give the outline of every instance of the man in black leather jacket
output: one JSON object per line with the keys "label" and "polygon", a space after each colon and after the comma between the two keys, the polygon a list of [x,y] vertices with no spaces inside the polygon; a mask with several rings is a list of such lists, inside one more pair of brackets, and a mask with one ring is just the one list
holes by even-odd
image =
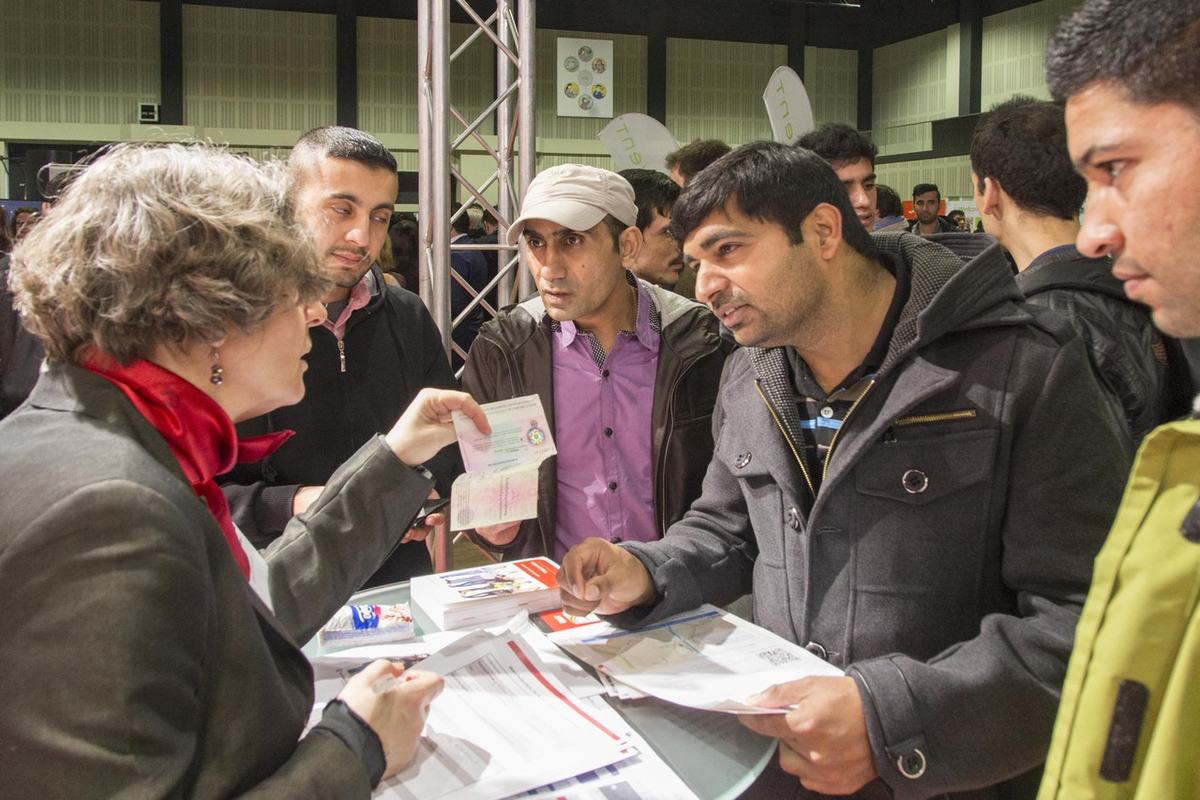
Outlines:
{"label": "man in black leather jacket", "polygon": [[1054,103],[1018,96],[994,107],[977,128],[970,153],[975,200],[986,230],[1008,250],[1018,268],[1017,284],[1030,301],[1063,314],[1079,332],[1086,345],[1093,370],[1135,446],[1153,427],[1186,413],[1190,396],[1174,375],[1186,375],[1186,366],[1174,342],[1154,328],[1148,308],[1127,299],[1120,282],[1111,275],[1112,258],[1087,258],[1074,245],[1080,227],[1078,216],[1087,194],[1086,182],[1076,171],[1068,153],[1063,109]]}

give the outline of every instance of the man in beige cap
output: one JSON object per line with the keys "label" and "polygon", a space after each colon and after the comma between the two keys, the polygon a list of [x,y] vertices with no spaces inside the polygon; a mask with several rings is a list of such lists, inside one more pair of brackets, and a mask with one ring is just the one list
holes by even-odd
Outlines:
{"label": "man in beige cap", "polygon": [[528,186],[521,213],[506,233],[510,246],[522,239],[538,294],[484,325],[472,347],[462,377],[462,388],[484,403],[537,393],[553,429],[558,455],[541,464],[537,518],[482,528],[470,535],[478,543],[508,559],[545,555],[560,559],[571,546],[592,535],[615,541],[653,541],[682,516],[698,493],[712,452],[711,417],[724,358],[733,346],[719,338],[717,320],[706,307],[636,278],[630,270],[642,244],[632,186],[616,172],[570,163],[545,170]]}

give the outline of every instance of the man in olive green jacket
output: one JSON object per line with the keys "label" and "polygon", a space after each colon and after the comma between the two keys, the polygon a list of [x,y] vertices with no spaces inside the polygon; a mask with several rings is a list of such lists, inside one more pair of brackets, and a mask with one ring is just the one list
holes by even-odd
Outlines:
{"label": "man in olive green jacket", "polygon": [[[1041,789],[1040,798],[1192,798],[1200,796],[1200,615],[1200,420],[1163,425],[1145,438],[1112,530],[1096,564],[1094,580],[1081,617]],[[1068,149],[1091,189],[1077,248],[1088,257],[1113,256],[1113,272],[1131,299],[1150,306],[1156,326],[1178,338],[1200,336],[1200,208],[1194,188],[1200,179],[1200,5],[1193,0],[1090,0],[1063,21],[1047,49],[1048,84],[1054,100],[1066,103]]]}

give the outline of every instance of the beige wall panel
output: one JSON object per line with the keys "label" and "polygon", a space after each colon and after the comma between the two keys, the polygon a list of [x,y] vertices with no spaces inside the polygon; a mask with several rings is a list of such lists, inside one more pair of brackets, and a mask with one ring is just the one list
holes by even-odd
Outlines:
{"label": "beige wall panel", "polygon": [[417,133],[417,93],[418,89],[417,56],[417,26],[415,21],[377,18],[359,18],[358,25],[359,124],[362,129],[377,135],[384,133]]}
{"label": "beige wall panel", "polygon": [[667,38],[667,92],[666,125],[682,145],[697,139],[716,138],[735,146],[756,139],[771,139],[772,135],[762,96],[772,73],[778,67],[787,63],[787,49],[785,45],[758,44]]}
{"label": "beige wall panel", "polygon": [[804,83],[812,105],[814,120],[817,126],[830,122],[843,123],[857,128],[857,79],[858,55],[856,51],[813,47],[805,47],[804,66]]}
{"label": "beige wall panel", "polygon": [[286,161],[290,152],[290,148],[286,147],[269,147],[237,146],[235,145],[230,148],[233,152],[245,154],[257,161],[277,160]]}
{"label": "beige wall panel", "polygon": [[594,142],[597,135],[611,120],[606,118],[558,117],[557,112],[558,81],[557,76],[557,41],[559,37],[613,40],[613,63],[611,96],[614,117],[631,112],[645,113],[647,100],[646,85],[647,40],[644,36],[609,34],[546,29],[536,31],[536,128],[538,138],[576,139]]}
{"label": "beige wall panel", "polygon": [[967,155],[947,158],[929,159],[900,163],[877,164],[876,170],[879,182],[892,187],[900,196],[902,200],[911,200],[911,190],[916,184],[926,182],[937,184],[943,197],[969,197],[972,193],[970,179],[970,164]]}
{"label": "beige wall panel", "polygon": [[[450,33],[450,47],[453,55],[473,32],[480,31],[453,60],[450,66],[450,99],[456,111],[470,124],[496,99],[495,75],[496,53],[494,42],[474,25],[453,24]],[[466,128],[452,116],[449,125],[450,136],[457,138]],[[494,114],[477,129],[485,137],[494,133]]]}
{"label": "beige wall panel", "polygon": [[399,171],[416,172],[419,168],[419,158],[417,150],[393,151],[392,151],[397,160]]}
{"label": "beige wall panel", "polygon": [[[360,19],[359,34],[359,120],[362,127],[373,132],[417,134],[417,99],[421,77],[418,72],[417,39],[416,23],[412,21],[371,19],[369,27]],[[452,24],[450,34],[450,81],[449,98],[454,108],[470,124],[495,100],[495,67],[496,49],[491,39],[482,34],[475,36],[460,53],[459,49],[476,28],[472,25]],[[465,127],[450,115],[449,134],[457,138]],[[493,125],[487,120],[479,130],[485,135],[491,135]]]}
{"label": "beige wall panel", "polygon": [[300,132],[336,121],[335,17],[331,15],[183,5],[185,125],[209,128],[236,128]]}
{"label": "beige wall panel", "polygon": [[[290,154],[291,148],[287,146],[270,147],[244,146],[234,144],[230,146],[231,150],[238,153],[244,153],[258,161],[273,159],[286,160]],[[404,151],[390,150],[397,161],[398,171],[417,171],[417,151]]]}
{"label": "beige wall panel", "polygon": [[614,163],[611,157],[607,155],[547,153],[549,154],[539,154],[537,167],[539,172],[553,166],[569,163],[583,164],[609,170],[615,169]]}
{"label": "beige wall panel", "polygon": [[[420,84],[418,57],[417,26],[415,21],[374,18],[359,18],[358,30],[359,128],[381,137],[396,134],[416,135],[418,130],[417,101]],[[490,38],[479,35],[450,64],[451,79],[450,101],[469,124],[494,100],[495,47]],[[450,45],[452,54],[476,30],[475,26],[455,24],[451,26]],[[395,151],[401,171],[417,171],[417,151]],[[448,129],[452,137],[457,137],[465,128],[452,115]],[[495,124],[486,119],[479,129],[485,137],[491,137]],[[478,144],[471,139],[465,146],[479,149]]]}
{"label": "beige wall panel", "polygon": [[915,123],[885,128],[876,128],[871,133],[872,139],[878,148],[880,155],[895,155],[928,151],[933,148],[932,124],[928,123]]}
{"label": "beige wall panel", "polygon": [[988,17],[983,21],[981,98],[984,111],[1018,93],[1048,99],[1044,70],[1044,51],[1046,43],[1063,15],[1079,6],[1079,0],[1045,0],[1039,3]]}
{"label": "beige wall panel", "polygon": [[[476,188],[482,187],[496,172],[496,162],[489,154],[476,154],[464,152],[459,155],[458,160],[460,173]],[[466,187],[460,185],[457,189],[459,200],[465,204],[475,204],[476,200]],[[491,186],[483,194],[486,200],[494,205],[498,202],[498,192],[494,181]]]}
{"label": "beige wall panel", "polygon": [[873,58],[873,89],[872,116],[873,126],[878,129],[944,118],[950,115],[947,103],[949,71],[947,67],[947,35],[945,31],[940,31],[876,49]]}
{"label": "beige wall panel", "polygon": [[0,56],[0,119],[7,123],[20,122],[65,124],[120,125],[137,123],[139,103],[159,101],[159,10],[156,3],[119,0],[0,0],[0,17],[4,22],[4,41]]}

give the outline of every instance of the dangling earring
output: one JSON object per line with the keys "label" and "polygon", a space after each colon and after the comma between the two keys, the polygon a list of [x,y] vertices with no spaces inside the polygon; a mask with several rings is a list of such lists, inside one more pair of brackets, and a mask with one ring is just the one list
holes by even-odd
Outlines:
{"label": "dangling earring", "polygon": [[219,362],[219,352],[216,347],[211,347],[211,356],[213,360],[210,372],[210,382],[216,386],[222,385],[223,381],[223,373],[224,371]]}

